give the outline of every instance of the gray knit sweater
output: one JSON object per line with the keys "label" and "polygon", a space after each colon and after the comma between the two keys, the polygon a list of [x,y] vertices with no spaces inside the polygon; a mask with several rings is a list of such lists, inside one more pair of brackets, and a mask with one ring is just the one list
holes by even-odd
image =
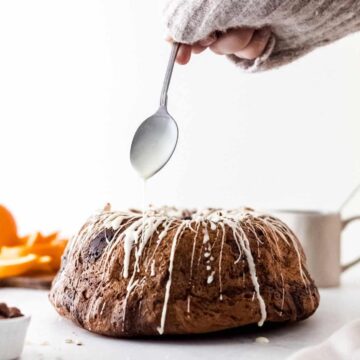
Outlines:
{"label": "gray knit sweater", "polygon": [[267,25],[271,27],[273,35],[264,53],[260,58],[250,61],[231,56],[232,60],[248,71],[256,71],[269,69],[292,61],[318,47],[332,42],[360,29],[360,0],[168,0],[165,10],[165,19],[170,35],[177,41],[191,44],[205,37],[215,31],[225,31],[230,28],[243,27],[261,28]]}

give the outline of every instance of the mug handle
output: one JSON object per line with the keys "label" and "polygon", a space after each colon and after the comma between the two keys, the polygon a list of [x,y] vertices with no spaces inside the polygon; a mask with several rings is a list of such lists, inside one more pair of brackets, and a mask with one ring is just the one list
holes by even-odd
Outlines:
{"label": "mug handle", "polygon": [[[354,216],[342,221],[342,230],[344,230],[348,225],[354,221],[359,220],[360,220],[360,215],[356,215],[358,216]],[[342,265],[341,270],[343,272],[349,269],[360,262],[360,257],[346,264]]]}

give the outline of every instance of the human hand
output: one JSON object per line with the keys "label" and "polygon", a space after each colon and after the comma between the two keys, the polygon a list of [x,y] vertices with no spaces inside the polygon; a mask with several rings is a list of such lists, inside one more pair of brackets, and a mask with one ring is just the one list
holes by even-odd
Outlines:
{"label": "human hand", "polygon": [[[182,44],[179,49],[176,60],[178,64],[185,65],[190,61],[192,54],[198,54],[209,48],[215,53],[221,55],[228,55],[232,54],[243,59],[253,60],[262,55],[270,39],[271,31],[268,27],[260,29],[242,28],[232,29],[224,33],[214,33],[192,45]],[[173,39],[167,39],[171,41]]]}

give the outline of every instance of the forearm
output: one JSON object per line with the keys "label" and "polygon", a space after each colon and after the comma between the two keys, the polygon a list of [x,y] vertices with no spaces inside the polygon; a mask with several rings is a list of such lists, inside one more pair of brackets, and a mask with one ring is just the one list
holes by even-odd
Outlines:
{"label": "forearm", "polygon": [[252,27],[259,28],[270,25],[273,33],[273,37],[262,57],[255,60],[246,60],[231,56],[232,60],[245,69],[256,71],[264,70],[286,64],[320,46],[327,44],[345,36],[350,33],[360,30],[360,0],[297,0],[293,1],[265,0],[170,0],[165,11],[165,18],[170,34],[175,40],[186,43],[193,43],[205,37],[215,31],[225,31],[231,28],[242,27]]}

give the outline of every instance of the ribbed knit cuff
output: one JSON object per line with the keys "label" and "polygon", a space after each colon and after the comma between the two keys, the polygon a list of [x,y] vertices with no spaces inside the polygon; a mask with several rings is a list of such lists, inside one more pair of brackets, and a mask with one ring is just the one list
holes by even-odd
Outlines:
{"label": "ribbed knit cuff", "polygon": [[217,16],[216,11],[221,5],[222,0],[170,0],[164,10],[165,25],[169,32],[169,34],[175,41],[187,44],[192,44],[200,40],[205,38],[214,31],[226,31],[231,27],[225,19],[221,19]]}
{"label": "ribbed knit cuff", "polygon": [[249,60],[240,58],[234,55],[228,55],[228,58],[237,65],[244,70],[248,72],[256,72],[265,70],[268,68],[266,64],[274,49],[276,43],[276,39],[274,35],[272,34],[264,51],[262,55],[257,58],[253,60]]}

